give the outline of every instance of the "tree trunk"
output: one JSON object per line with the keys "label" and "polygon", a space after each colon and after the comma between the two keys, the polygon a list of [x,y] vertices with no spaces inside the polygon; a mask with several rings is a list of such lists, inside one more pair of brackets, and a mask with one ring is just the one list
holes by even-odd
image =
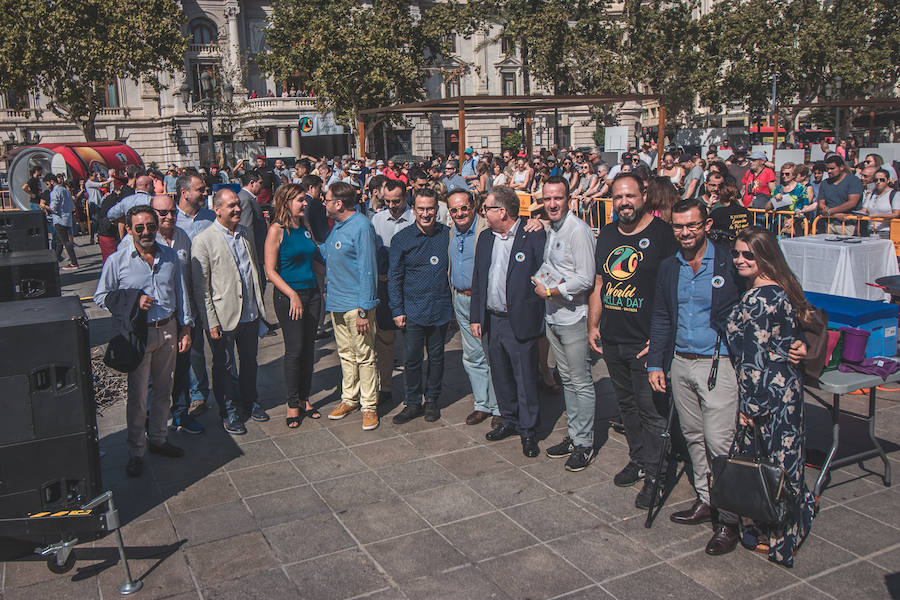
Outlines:
{"label": "tree trunk", "polygon": [[529,49],[527,40],[523,40],[521,45],[522,51],[522,61],[523,83],[523,95],[530,95],[530,80],[528,56],[529,56]]}
{"label": "tree trunk", "polygon": [[83,121],[79,122],[79,127],[81,128],[86,142],[95,142],[96,140],[95,117],[91,117]]}

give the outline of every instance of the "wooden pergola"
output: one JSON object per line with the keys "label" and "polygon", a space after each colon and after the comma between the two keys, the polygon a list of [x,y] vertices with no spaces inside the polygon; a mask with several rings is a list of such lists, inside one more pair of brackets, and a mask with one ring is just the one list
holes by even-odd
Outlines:
{"label": "wooden pergola", "polygon": [[[665,115],[664,96],[653,94],[631,94],[629,95],[584,95],[574,96],[552,95],[492,96],[461,96],[388,106],[358,111],[363,116],[372,116],[397,113],[432,112],[440,113],[457,112],[459,137],[458,148],[458,157],[463,157],[466,146],[465,125],[466,113],[507,112],[525,113],[526,152],[531,157],[533,148],[532,121],[534,112],[567,108],[587,107],[602,104],[613,104],[629,102],[659,101],[659,127],[658,144],[661,149],[664,145]],[[365,131],[364,122],[360,119],[357,124],[359,135],[361,156],[365,154]]]}

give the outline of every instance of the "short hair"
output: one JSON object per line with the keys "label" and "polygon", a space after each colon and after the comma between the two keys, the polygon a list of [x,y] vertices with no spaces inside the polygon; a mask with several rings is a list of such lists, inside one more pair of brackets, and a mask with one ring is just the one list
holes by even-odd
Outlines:
{"label": "short hair", "polygon": [[132,220],[135,215],[143,213],[151,215],[153,221],[158,227],[158,217],[155,211],[148,205],[143,204],[139,205],[135,205],[126,212],[125,219],[126,224],[130,229],[132,226]]}
{"label": "short hair", "polygon": [[305,186],[307,190],[314,188],[320,187],[324,184],[322,178],[317,175],[312,174],[308,174],[302,178],[302,184]]}
{"label": "short hair", "polygon": [[565,191],[565,195],[568,199],[570,192],[569,181],[563,177],[559,175],[551,176],[542,184],[545,186],[549,184],[563,184]]}
{"label": "short hair", "polygon": [[812,171],[817,171],[824,172],[825,170],[825,162],[823,161],[817,161],[813,164],[812,169]]}
{"label": "short hair", "polygon": [[248,171],[250,172],[245,172],[241,179],[242,186],[246,186],[253,182],[258,181],[262,179],[261,175],[256,171]]}
{"label": "short hair", "polygon": [[802,178],[808,176],[810,172],[810,168],[804,163],[799,163],[794,166],[792,171],[795,178]]}
{"label": "short hair", "polygon": [[380,189],[388,179],[387,177],[382,174],[372,176],[369,181],[367,186],[370,191],[372,191]]}
{"label": "short hair", "polygon": [[357,197],[355,188],[351,185],[341,181],[337,181],[329,186],[329,192],[331,192],[333,198],[341,201],[345,208],[350,209],[354,208],[357,204]]}
{"label": "short hair", "polygon": [[878,168],[876,172],[875,171],[875,175],[882,174],[890,181],[891,179],[891,175],[886,169],[882,168]]}
{"label": "short hair", "polygon": [[427,197],[433,199],[436,207],[438,204],[438,195],[436,191],[431,188],[425,187],[416,191],[414,201],[420,197]]}
{"label": "short hair", "polygon": [[459,167],[459,162],[456,160],[448,160],[446,163],[445,168],[450,167],[456,169],[460,168]]}
{"label": "short hair", "polygon": [[643,179],[635,173],[631,172],[619,172],[615,177],[612,182],[610,186],[610,192],[613,186],[618,182],[622,180],[629,179],[633,181],[638,185],[640,193],[643,194],[645,191],[645,183]]}
{"label": "short hair", "polygon": [[837,154],[833,154],[826,157],[824,161],[826,165],[831,164],[840,167],[844,166],[844,160]]}
{"label": "short hair", "polygon": [[707,181],[708,181],[713,178],[724,180],[724,176],[721,172],[717,171],[710,171],[707,176]]}
{"label": "short hair", "polygon": [[402,180],[396,179],[386,179],[383,184],[386,191],[392,191],[398,189],[398,188],[402,190],[405,195],[406,191],[406,185]]}
{"label": "short hair", "polygon": [[794,166],[795,168],[795,163],[789,161],[782,164],[781,169],[785,169],[790,170],[793,175]]}
{"label": "short hair", "polygon": [[213,196],[213,207],[219,206],[222,201],[222,197],[227,193],[234,194],[237,198],[237,195],[229,188],[225,188],[223,187],[216,191]]}
{"label": "short hair", "polygon": [[672,207],[672,213],[685,213],[695,208],[699,210],[702,220],[705,221],[708,217],[708,210],[706,204],[697,199],[693,198],[688,198],[677,201]]}
{"label": "short hair", "polygon": [[467,203],[470,207],[473,206],[473,202],[474,200],[472,194],[469,190],[461,188],[455,188],[445,195],[448,201],[451,197],[457,194],[464,194],[467,199]]}
{"label": "short hair", "polygon": [[187,172],[178,177],[176,180],[176,190],[175,194],[176,198],[176,202],[180,199],[182,190],[188,189],[191,185],[193,179],[198,179],[202,181],[201,177],[195,173]]}
{"label": "short hair", "polygon": [[129,164],[126,168],[125,172],[128,179],[133,179],[141,175],[145,174],[145,170],[143,166],[135,164]]}
{"label": "short hair", "polygon": [[31,173],[33,177],[36,173],[40,173],[43,169],[44,168],[39,165],[31,167]]}
{"label": "short hair", "polygon": [[408,181],[414,181],[420,179],[427,179],[427,174],[417,168],[415,168],[408,173]]}
{"label": "short hair", "polygon": [[506,186],[494,186],[489,193],[489,196],[493,196],[506,210],[513,219],[518,218],[520,206],[519,198],[515,191],[511,188]]}

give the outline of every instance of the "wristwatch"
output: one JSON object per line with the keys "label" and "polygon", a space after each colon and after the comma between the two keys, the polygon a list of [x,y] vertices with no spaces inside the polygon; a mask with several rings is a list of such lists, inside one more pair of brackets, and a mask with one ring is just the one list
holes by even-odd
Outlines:
{"label": "wristwatch", "polygon": [[358,309],[358,318],[362,319],[366,319],[367,317],[367,313],[366,311],[362,309]]}

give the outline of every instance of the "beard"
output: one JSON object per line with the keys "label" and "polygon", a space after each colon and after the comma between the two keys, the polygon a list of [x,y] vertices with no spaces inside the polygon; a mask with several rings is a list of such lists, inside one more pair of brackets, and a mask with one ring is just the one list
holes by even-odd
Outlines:
{"label": "beard", "polygon": [[617,212],[618,218],[622,223],[627,224],[632,224],[640,220],[644,213],[644,209],[643,206],[639,208],[632,205],[626,205],[621,208],[631,208],[631,214],[627,216],[623,216],[621,213]]}

